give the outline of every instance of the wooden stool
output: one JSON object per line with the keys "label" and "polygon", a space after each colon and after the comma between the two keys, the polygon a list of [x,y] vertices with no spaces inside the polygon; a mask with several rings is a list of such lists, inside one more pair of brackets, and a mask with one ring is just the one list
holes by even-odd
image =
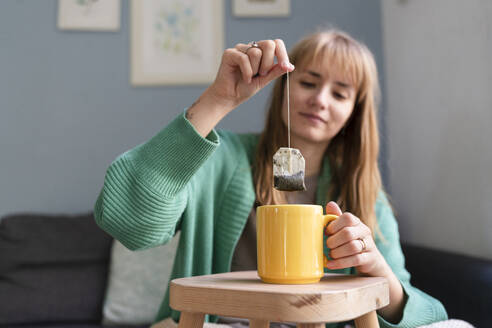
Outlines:
{"label": "wooden stool", "polygon": [[389,301],[389,291],[388,284],[385,278],[377,277],[365,277],[335,274],[326,274],[319,283],[302,285],[280,285],[263,283],[258,276],[256,271],[244,271],[176,279],[171,282],[170,289],[170,307],[181,312],[179,328],[202,328],[205,314],[213,314],[222,316],[246,318],[250,320],[250,328],[268,328],[270,322],[290,322],[297,323],[298,328],[324,328],[324,323],[348,321],[354,319],[357,328],[368,328],[379,327],[376,310],[387,305]]}

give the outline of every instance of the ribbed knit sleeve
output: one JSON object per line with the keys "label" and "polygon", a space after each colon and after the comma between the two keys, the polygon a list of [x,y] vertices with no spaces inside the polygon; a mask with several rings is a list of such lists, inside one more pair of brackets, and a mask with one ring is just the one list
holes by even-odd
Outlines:
{"label": "ribbed knit sleeve", "polygon": [[447,314],[442,304],[438,300],[419,290],[410,284],[410,274],[405,268],[405,262],[403,253],[400,244],[398,226],[392,210],[385,195],[381,193],[376,206],[376,213],[378,220],[378,225],[383,238],[376,238],[376,245],[395,274],[400,281],[406,297],[406,302],[403,313],[402,319],[397,323],[391,323],[379,316],[379,322],[381,327],[388,327],[411,328],[429,324],[447,319]]}
{"label": "ribbed knit sleeve", "polygon": [[147,142],[121,155],[111,164],[106,173],[103,187],[95,206],[94,213],[97,224],[103,229],[131,250],[144,249],[167,242],[174,234],[178,222],[187,204],[188,199],[187,184],[193,176],[219,145],[219,138],[216,132],[212,131],[206,138],[201,137],[192,125],[185,117],[183,113]]}

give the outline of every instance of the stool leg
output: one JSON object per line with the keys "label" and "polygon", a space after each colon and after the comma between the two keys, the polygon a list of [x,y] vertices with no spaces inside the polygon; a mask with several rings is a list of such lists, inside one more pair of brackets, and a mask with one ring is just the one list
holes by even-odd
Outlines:
{"label": "stool leg", "polygon": [[323,323],[298,323],[297,326],[297,328],[325,328],[325,324]]}
{"label": "stool leg", "polygon": [[379,328],[379,325],[377,317],[376,311],[371,311],[355,319],[355,324],[357,328]]}
{"label": "stool leg", "polygon": [[266,320],[254,319],[249,319],[249,327],[252,328],[269,328],[270,322]]}
{"label": "stool leg", "polygon": [[203,328],[204,320],[204,316],[206,316],[202,313],[186,312],[181,312],[178,328]]}

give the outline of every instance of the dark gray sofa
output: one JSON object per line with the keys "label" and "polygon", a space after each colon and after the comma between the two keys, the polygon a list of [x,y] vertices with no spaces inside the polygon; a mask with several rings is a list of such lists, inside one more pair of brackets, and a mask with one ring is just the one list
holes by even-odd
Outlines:
{"label": "dark gray sofa", "polygon": [[17,214],[1,218],[0,223],[0,327],[63,327],[78,328],[101,327],[102,309],[107,277],[111,243],[112,239],[95,224],[92,214],[78,215],[74,216],[58,215]]}
{"label": "dark gray sofa", "polygon": [[[101,327],[102,308],[108,273],[110,250],[112,238],[97,227],[91,213],[83,215],[54,215],[20,214],[7,216],[0,219],[0,327],[54,327],[87,328]],[[492,315],[490,309],[492,293],[492,262],[430,249],[408,245],[404,245],[408,268],[412,275],[412,282],[418,287],[441,300],[447,309],[451,318],[466,320],[478,327],[490,327]],[[124,326],[134,328],[138,326]],[[149,327],[145,325],[137,327]]]}

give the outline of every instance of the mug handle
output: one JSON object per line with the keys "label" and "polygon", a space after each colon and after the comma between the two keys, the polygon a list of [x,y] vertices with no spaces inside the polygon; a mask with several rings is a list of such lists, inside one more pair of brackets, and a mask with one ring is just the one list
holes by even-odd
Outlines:
{"label": "mug handle", "polygon": [[[338,218],[338,216],[331,214],[327,214],[329,215],[323,215],[323,234],[325,233],[326,227],[330,222]],[[323,252],[323,265],[326,269],[328,260]]]}
{"label": "mug handle", "polygon": [[323,215],[323,222],[324,230],[328,224],[332,221],[338,218],[338,216],[333,214],[326,214],[328,215]]}

